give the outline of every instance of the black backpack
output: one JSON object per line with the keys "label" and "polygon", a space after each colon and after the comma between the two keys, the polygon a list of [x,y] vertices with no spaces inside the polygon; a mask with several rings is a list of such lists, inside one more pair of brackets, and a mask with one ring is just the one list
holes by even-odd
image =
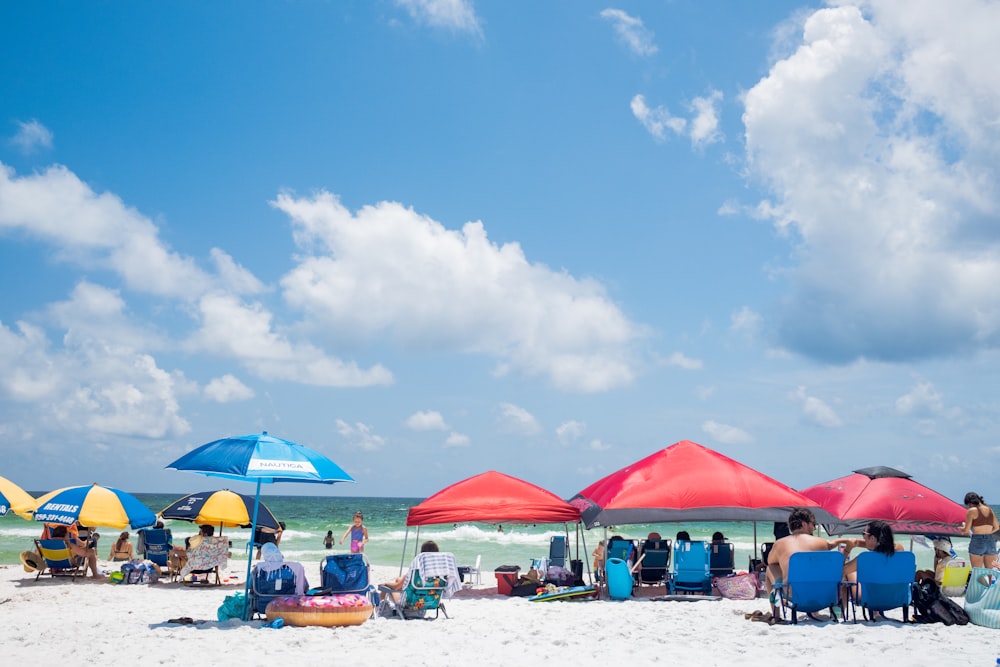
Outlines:
{"label": "black backpack", "polygon": [[933,579],[925,578],[914,585],[912,596],[914,614],[913,621],[920,623],[933,623],[940,622],[946,625],[964,625],[969,623],[969,617],[963,608],[948,597],[941,594],[938,585]]}

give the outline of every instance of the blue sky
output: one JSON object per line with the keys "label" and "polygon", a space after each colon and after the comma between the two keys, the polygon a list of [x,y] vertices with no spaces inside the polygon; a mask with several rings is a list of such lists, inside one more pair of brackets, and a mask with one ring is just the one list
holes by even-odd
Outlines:
{"label": "blue sky", "polygon": [[[34,491],[94,481],[135,491],[188,491],[212,482],[162,467],[197,444],[263,430],[322,450],[358,480],[322,493],[424,496],[466,477],[494,468],[570,496],[596,479],[679,440],[693,439],[800,489],[874,464],[897,467],[954,499],[973,489],[995,502],[1000,454],[1000,224],[1000,92],[997,2],[655,2],[395,0],[302,2],[2,3],[0,14],[0,434],[6,444],[0,474]],[[289,484],[268,491],[306,494],[317,490]]]}

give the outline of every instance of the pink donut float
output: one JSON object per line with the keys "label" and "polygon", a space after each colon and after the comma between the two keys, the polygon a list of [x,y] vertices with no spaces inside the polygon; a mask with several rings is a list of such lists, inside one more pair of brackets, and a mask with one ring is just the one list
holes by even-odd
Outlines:
{"label": "pink donut float", "polygon": [[328,596],[284,596],[273,599],[266,607],[266,617],[269,622],[281,618],[286,625],[297,626],[345,626],[362,624],[371,616],[373,608],[367,597],[359,594],[341,594]]}

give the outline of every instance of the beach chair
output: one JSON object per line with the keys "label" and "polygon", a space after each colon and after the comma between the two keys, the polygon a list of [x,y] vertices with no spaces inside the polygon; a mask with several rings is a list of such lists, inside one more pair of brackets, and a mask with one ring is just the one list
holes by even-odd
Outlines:
{"label": "beach chair", "polygon": [[265,571],[257,564],[253,569],[251,576],[250,607],[250,620],[257,616],[265,617],[267,604],[276,597],[294,595],[296,590],[296,576],[293,570],[287,565],[269,572]]}
{"label": "beach chair", "polygon": [[138,532],[137,545],[137,551],[143,559],[151,561],[159,567],[161,575],[169,575],[172,581],[177,578],[179,571],[174,565],[170,558],[172,536],[170,529],[142,529]]}
{"label": "beach chair", "polygon": [[419,553],[412,563],[406,585],[401,592],[381,584],[378,589],[381,596],[379,615],[399,618],[404,620],[415,619],[426,619],[429,611],[435,611],[433,619],[437,619],[440,614],[448,615],[442,599],[461,588],[461,582],[451,582],[448,578],[457,574],[444,575],[445,572],[458,573],[453,554],[445,552]]}
{"label": "beach chair", "polygon": [[709,570],[709,551],[705,542],[701,541],[679,541],[674,543],[673,550],[673,557],[674,565],[667,582],[671,595],[675,595],[677,591],[711,594],[711,576]]}
{"label": "beach chair", "polygon": [[67,539],[34,539],[37,551],[42,560],[42,566],[37,572],[35,579],[36,582],[44,573],[54,577],[67,576],[74,580],[78,575],[85,575],[83,560],[73,554]]}
{"label": "beach chair", "polygon": [[616,535],[611,537],[608,541],[605,553],[605,559],[617,558],[624,561],[631,567],[634,563],[636,559],[636,543]]}
{"label": "beach chair", "polygon": [[735,552],[733,543],[711,543],[709,546],[709,568],[711,576],[727,576],[731,574],[735,571]]}
{"label": "beach chair", "polygon": [[474,585],[481,585],[481,562],[482,558],[480,553],[476,558],[475,565],[467,567],[467,574],[469,578],[468,582],[463,581],[463,585],[471,586]]}
{"label": "beach chair", "polygon": [[566,568],[570,556],[569,546],[564,535],[555,535],[550,538],[550,543],[548,561],[548,565]]}
{"label": "beach chair", "polygon": [[640,547],[639,569],[636,574],[636,582],[641,585],[651,585],[662,584],[666,581],[667,573],[671,558],[671,540],[666,539],[645,540]]}
{"label": "beach chair", "polygon": [[862,609],[863,619],[874,620],[874,614],[901,607],[903,611],[903,623],[907,622],[909,607],[912,601],[912,587],[916,571],[915,553],[908,551],[901,551],[890,555],[874,552],[861,553],[857,557],[857,582],[849,586],[854,621],[857,622],[856,610],[859,605]]}
{"label": "beach chair", "polygon": [[[205,537],[200,545],[187,551],[187,561],[179,573],[179,577],[187,584],[212,584],[218,586],[222,584],[219,568],[228,566],[229,552],[229,541],[222,536]],[[204,575],[205,579],[186,580],[189,575],[199,576]]]}
{"label": "beach chair", "polygon": [[971,571],[971,567],[966,561],[958,559],[952,559],[943,569],[940,589],[943,594],[952,597],[958,597],[965,594]]}
{"label": "beach chair", "polygon": [[790,556],[786,581],[775,583],[773,589],[777,594],[783,619],[786,609],[790,611],[792,623],[796,625],[798,613],[804,613],[811,618],[818,620],[811,614],[822,609],[830,609],[831,620],[837,622],[833,609],[837,605],[843,614],[840,592],[843,581],[844,557],[839,551],[825,551],[821,552],[797,552]]}
{"label": "beach chair", "polygon": [[370,564],[363,552],[349,554],[334,554],[325,557],[320,565],[321,583],[320,587],[325,595],[353,593],[368,596],[374,608],[378,603],[378,598],[375,586],[371,585],[369,580]]}

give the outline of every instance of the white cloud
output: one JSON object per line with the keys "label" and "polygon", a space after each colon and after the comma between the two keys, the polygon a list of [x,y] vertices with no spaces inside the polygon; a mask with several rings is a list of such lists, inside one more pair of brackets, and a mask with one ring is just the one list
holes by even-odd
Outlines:
{"label": "white cloud", "polygon": [[419,411],[406,418],[405,425],[409,428],[417,431],[440,430],[447,430],[448,427],[442,415],[436,411]]}
{"label": "white cloud", "polygon": [[713,90],[707,97],[695,97],[690,106],[694,116],[690,124],[690,137],[693,144],[698,146],[715,143],[721,140],[722,136],[719,130],[719,108],[724,95],[719,91]]}
{"label": "white cloud", "polygon": [[318,386],[355,387],[392,384],[392,374],[380,364],[366,370],[328,355],[311,343],[290,341],[286,336],[273,330],[272,315],[259,304],[244,304],[232,295],[213,294],[204,296],[198,304],[203,326],[188,342],[192,348],[235,359],[260,378],[286,380]]}
{"label": "white cloud", "polygon": [[366,451],[376,451],[380,449],[384,446],[385,442],[384,438],[375,434],[370,426],[358,421],[352,425],[338,418],[335,422],[337,432],[348,441],[351,445],[356,446]]}
{"label": "white cloud", "polygon": [[471,441],[467,435],[455,432],[451,432],[445,441],[445,447],[451,448],[452,447],[468,447]]}
{"label": "white cloud", "polygon": [[501,403],[499,407],[500,409],[500,421],[501,429],[510,432],[529,435],[538,433],[541,429],[539,424],[535,417],[525,409],[510,403]]}
{"label": "white cloud", "polygon": [[717,390],[715,386],[711,385],[700,385],[695,390],[695,396],[701,400],[706,400],[710,398],[714,395]]}
{"label": "white cloud", "polygon": [[478,36],[482,34],[481,22],[475,11],[472,2],[468,0],[395,0],[396,4],[405,9],[415,21],[437,28],[444,28],[462,32],[466,32]]}
{"label": "white cloud", "polygon": [[574,420],[569,420],[559,425],[556,429],[556,435],[560,442],[564,445],[568,444],[573,441],[578,439],[584,435],[586,431],[586,423]]}
{"label": "white cloud", "polygon": [[936,389],[932,383],[926,381],[922,381],[914,385],[909,392],[898,398],[895,403],[896,412],[902,415],[925,418],[932,417],[941,417],[949,419],[958,419],[963,415],[959,408],[946,406],[942,393]]}
{"label": "white cloud", "polygon": [[237,378],[230,374],[226,374],[220,377],[212,379],[204,388],[204,395],[209,399],[219,403],[227,403],[247,400],[254,397],[255,394],[253,390],[244,384]]}
{"label": "white cloud", "polygon": [[717,441],[724,444],[750,444],[754,442],[754,437],[744,430],[737,427],[712,420],[707,420],[702,425],[702,430],[711,437]]}
{"label": "white cloud", "polygon": [[29,121],[17,121],[18,129],[17,133],[10,139],[10,143],[16,147],[22,153],[26,155],[32,154],[41,149],[50,149],[53,144],[53,136],[52,132],[37,120],[33,119]]}
{"label": "white cloud", "polygon": [[820,426],[834,428],[842,426],[843,422],[834,410],[824,401],[816,397],[808,395],[805,387],[800,386],[788,395],[790,399],[800,404],[804,416],[810,421]]}
{"label": "white cloud", "polygon": [[658,50],[654,42],[654,35],[652,31],[646,28],[640,18],[631,16],[624,11],[619,9],[608,8],[601,11],[600,16],[604,19],[611,22],[618,37],[634,54],[641,56],[649,56],[655,54]]}
{"label": "white cloud", "polygon": [[758,207],[796,246],[787,271],[788,292],[776,323],[784,345],[810,356],[843,363],[859,357],[896,361],[959,353],[1000,343],[1000,230],[994,222],[1000,214],[1000,82],[993,63],[1000,61],[1000,46],[992,28],[1000,22],[1000,5],[969,0],[943,4],[931,0],[897,3],[874,0],[858,7],[845,3],[806,15],[798,45],[744,96],[745,141],[750,172],[771,190],[774,199]]}
{"label": "white cloud", "polygon": [[573,391],[596,392],[630,384],[636,372],[631,345],[644,333],[609,300],[601,284],[529,263],[516,242],[498,246],[489,241],[482,222],[469,222],[456,232],[395,202],[367,206],[352,215],[332,193],[321,193],[310,199],[297,199],[283,193],[273,204],[292,218],[295,238],[302,252],[299,264],[282,279],[285,299],[291,306],[302,310],[315,328],[368,340],[380,333],[391,335],[404,345],[453,350],[496,357],[498,374],[512,369],[528,376],[545,376],[558,388]]}
{"label": "white cloud", "polygon": [[589,448],[594,451],[605,451],[610,449],[611,445],[606,443],[599,439],[592,439],[588,445]]}
{"label": "white cloud", "polygon": [[695,359],[687,356],[679,352],[673,352],[666,361],[666,365],[678,367],[687,370],[700,370],[703,366],[703,362],[699,359]]}
{"label": "white cloud", "polygon": [[20,407],[7,419],[10,424],[18,424],[22,431],[43,438],[48,434],[82,433],[80,440],[96,444],[109,437],[170,438],[190,432],[190,424],[181,416],[177,395],[188,390],[190,383],[178,372],[169,372],[159,367],[154,357],[137,349],[134,344],[141,338],[126,316],[124,303],[116,293],[88,283],[80,283],[68,301],[53,304],[46,313],[61,333],[58,346],[53,344],[41,327],[21,321],[14,330],[0,323],[0,393]]}
{"label": "white cloud", "polygon": [[644,95],[638,94],[632,98],[630,105],[633,114],[650,134],[658,141],[665,141],[667,129],[679,135],[684,133],[688,122],[683,118],[672,116],[665,107],[650,108],[647,104]]}
{"label": "white cloud", "polygon": [[748,307],[745,306],[739,310],[733,313],[730,318],[730,327],[732,331],[739,333],[749,338],[755,338],[760,332],[763,320],[761,315]]}

